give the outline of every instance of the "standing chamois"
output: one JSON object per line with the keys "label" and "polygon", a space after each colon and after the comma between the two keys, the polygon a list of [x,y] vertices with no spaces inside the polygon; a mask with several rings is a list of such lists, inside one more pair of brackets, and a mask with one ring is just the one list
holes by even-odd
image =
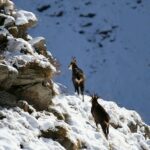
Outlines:
{"label": "standing chamois", "polygon": [[109,124],[110,118],[108,114],[103,107],[99,104],[97,100],[98,100],[99,97],[97,95],[93,95],[91,100],[92,102],[91,112],[95,121],[97,127],[98,129],[98,124],[100,124],[105,135],[106,139],[108,139],[109,129]]}
{"label": "standing chamois", "polygon": [[77,92],[79,96],[79,91],[81,93],[83,97],[83,102],[84,100],[84,87],[85,77],[83,71],[77,66],[77,62],[75,57],[73,57],[71,62],[69,66],[69,69],[72,70],[72,80],[75,90],[75,92]]}

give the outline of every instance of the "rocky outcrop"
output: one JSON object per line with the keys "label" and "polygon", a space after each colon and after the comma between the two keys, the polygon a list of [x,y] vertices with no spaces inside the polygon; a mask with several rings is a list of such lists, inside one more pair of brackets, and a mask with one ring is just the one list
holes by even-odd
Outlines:
{"label": "rocky outcrop", "polygon": [[52,71],[50,67],[43,68],[43,67],[38,64],[40,63],[34,62],[30,62],[32,63],[27,63],[27,65],[18,68],[19,73],[17,78],[14,83],[15,87],[17,85],[26,85],[36,83],[42,82],[41,83],[47,79],[51,78],[52,76]]}
{"label": "rocky outcrop", "polygon": [[51,129],[45,130],[47,131],[42,130],[41,133],[40,137],[48,138],[52,138],[52,139],[57,141],[64,147],[65,147],[66,150],[76,150],[80,149],[80,145],[81,146],[79,142],[80,141],[75,141],[77,142],[73,141],[70,137],[69,139],[69,132],[67,128],[62,126],[58,126],[60,125],[54,127],[56,128],[53,129],[49,128]]}
{"label": "rocky outcrop", "polygon": [[[51,102],[52,97],[56,94],[53,88],[53,83],[51,80],[56,71],[56,69],[54,66],[55,59],[47,52],[47,50],[44,38],[39,38],[31,39],[33,38],[27,34],[27,29],[32,27],[36,25],[37,19],[33,13],[22,10],[15,10],[13,2],[9,0],[0,1],[0,11],[1,9],[0,16],[0,44],[1,42],[0,49],[0,90],[3,90],[3,97],[6,93],[6,97],[12,94],[17,98],[15,104],[12,97],[13,106],[23,106],[24,111],[25,110],[29,109],[25,103],[18,102],[19,100],[23,100],[27,102],[32,105],[38,110],[46,110]],[[0,99],[0,105],[3,105],[5,99]],[[6,101],[6,105],[10,105]],[[11,101],[11,98],[8,99]]]}
{"label": "rocky outcrop", "polygon": [[38,110],[47,110],[48,107],[51,102],[52,96],[53,98],[52,90],[45,86],[41,83],[36,83],[38,84],[30,84],[19,88],[15,91],[15,95],[17,95],[19,99],[24,99],[35,108]]}
{"label": "rocky outcrop", "polygon": [[17,100],[16,96],[5,91],[0,91],[0,105],[3,106],[12,107],[16,106]]}
{"label": "rocky outcrop", "polygon": [[8,65],[0,63],[0,89],[4,89],[2,90],[7,89],[9,89],[13,84],[17,77],[18,73],[18,71],[14,68]]}

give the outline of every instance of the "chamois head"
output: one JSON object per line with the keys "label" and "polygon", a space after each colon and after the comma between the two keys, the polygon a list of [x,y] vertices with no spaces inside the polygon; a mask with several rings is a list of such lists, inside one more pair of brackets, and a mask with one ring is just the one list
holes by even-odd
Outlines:
{"label": "chamois head", "polygon": [[98,95],[94,94],[92,95],[91,96],[91,101],[93,104],[96,103],[99,97]]}
{"label": "chamois head", "polygon": [[77,62],[75,57],[72,57],[72,59],[68,67],[70,71],[71,70],[72,70],[73,67],[77,67]]}

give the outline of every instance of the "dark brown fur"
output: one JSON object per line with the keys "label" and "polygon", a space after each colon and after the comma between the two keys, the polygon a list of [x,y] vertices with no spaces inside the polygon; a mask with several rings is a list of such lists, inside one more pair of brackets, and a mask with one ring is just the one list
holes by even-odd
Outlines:
{"label": "dark brown fur", "polygon": [[91,112],[95,121],[97,128],[99,123],[100,124],[105,135],[106,139],[108,139],[109,129],[109,124],[110,118],[108,114],[103,107],[99,104],[97,100],[98,100],[99,97],[95,95],[93,95],[92,98],[92,105]]}
{"label": "dark brown fur", "polygon": [[84,100],[84,85],[85,79],[83,71],[77,66],[77,63],[75,58],[73,58],[69,66],[70,69],[72,69],[72,80],[75,90],[75,92],[77,92],[79,96],[79,94],[80,92],[83,96],[83,102]]}

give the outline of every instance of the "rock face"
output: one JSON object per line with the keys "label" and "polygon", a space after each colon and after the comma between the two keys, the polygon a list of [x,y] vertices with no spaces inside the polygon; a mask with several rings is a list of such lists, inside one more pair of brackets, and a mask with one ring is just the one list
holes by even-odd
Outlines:
{"label": "rock face", "polygon": [[76,143],[69,138],[68,133],[69,133],[68,129],[62,126],[55,126],[55,129],[49,129],[45,131],[41,131],[41,133],[40,137],[49,138],[53,138],[51,139],[56,140],[64,147],[65,147],[66,150],[76,150],[80,149],[80,145],[77,141]]}
{"label": "rock face", "polygon": [[13,95],[5,91],[0,91],[0,105],[3,106],[7,106],[11,107],[16,106],[17,98]]}
{"label": "rock face", "polygon": [[[0,90],[3,90],[3,97],[6,93],[6,95],[11,94],[15,95],[16,99],[16,103],[13,104],[17,106],[17,102],[22,99],[26,101],[30,104],[34,106],[38,110],[44,110],[48,108],[48,106],[51,102],[51,100],[55,93],[53,88],[53,84],[51,80],[57,69],[54,66],[54,60],[52,56],[48,54],[44,38],[39,38],[31,39],[33,38],[27,34],[27,29],[32,27],[36,25],[37,19],[33,13],[22,10],[18,11],[14,9],[14,5],[12,1],[8,0],[4,1],[0,1],[0,44]],[[0,105],[5,101],[2,99],[0,99]]]}
{"label": "rock face", "polygon": [[5,64],[0,63],[0,88],[3,89],[9,89],[10,88],[17,77],[18,73],[18,71],[14,68]]}
{"label": "rock face", "polygon": [[23,86],[25,87],[21,89],[23,90],[19,89],[18,93],[17,91],[17,96],[18,94],[20,98],[21,96],[21,99],[23,99],[27,100],[28,103],[32,105],[32,106],[38,110],[47,110],[48,105],[51,103],[51,100],[53,96],[52,91],[52,90],[47,87],[43,86],[42,83],[36,83],[38,84],[33,84],[32,86],[32,84],[25,86]]}

